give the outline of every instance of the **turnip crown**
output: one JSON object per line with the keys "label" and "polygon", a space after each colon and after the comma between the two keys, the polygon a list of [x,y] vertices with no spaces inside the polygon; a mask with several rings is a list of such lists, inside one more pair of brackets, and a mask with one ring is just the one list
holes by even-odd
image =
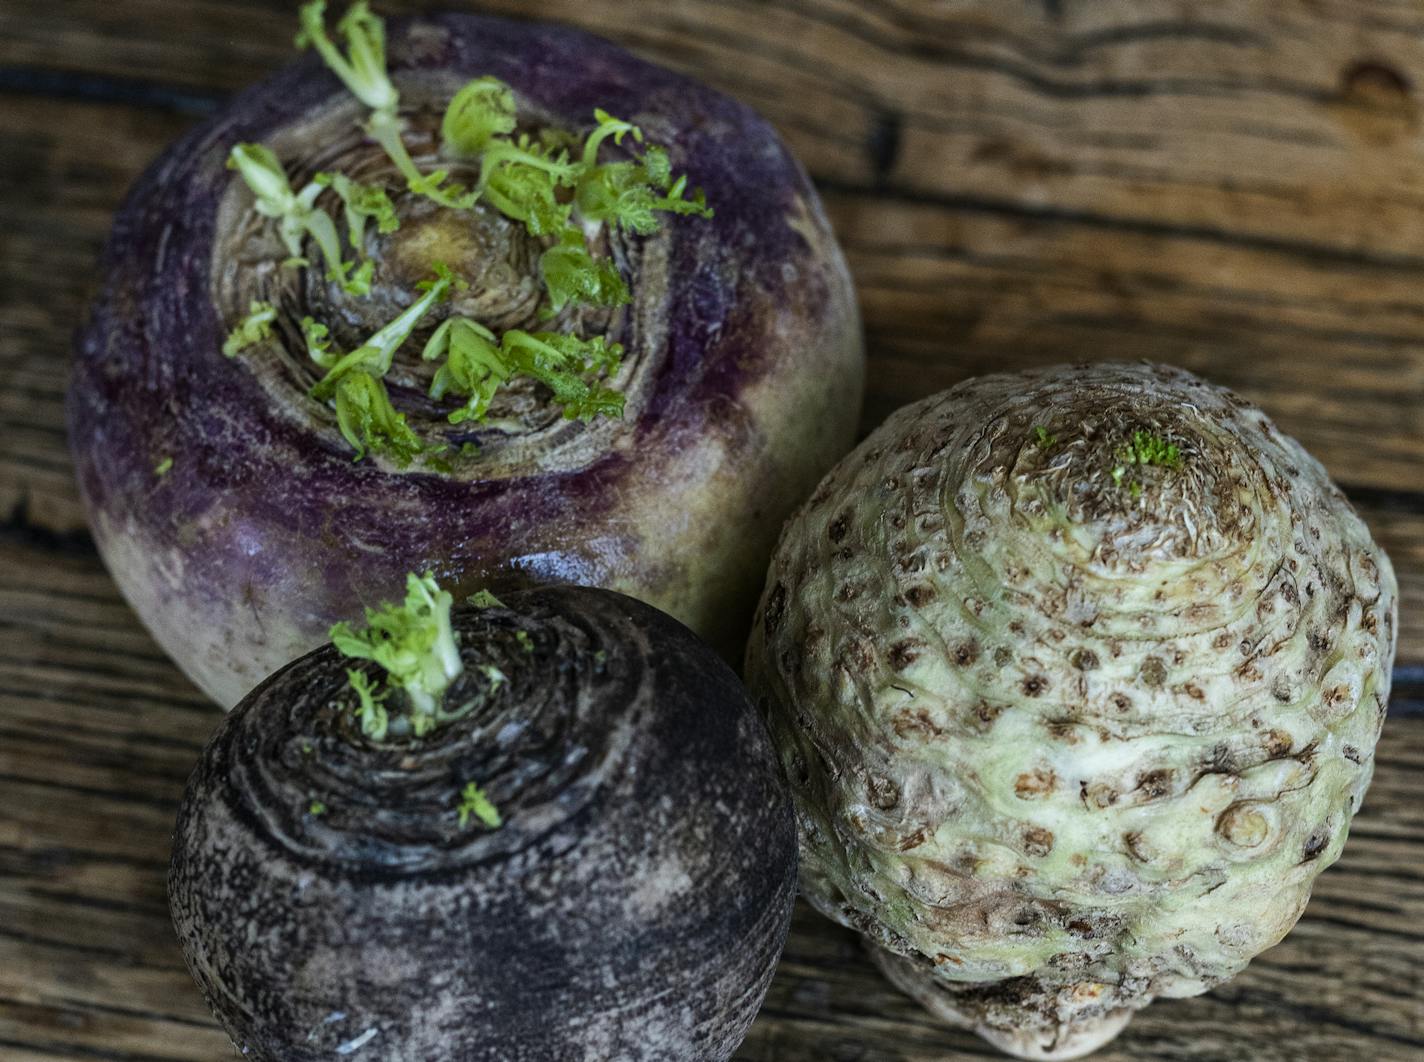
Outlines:
{"label": "turnip crown", "polygon": [[[333,645],[346,656],[373,661],[385,670],[389,684],[403,692],[409,704],[410,725],[418,736],[438,723],[441,698],[448,686],[464,670],[450,622],[451,595],[439,587],[430,572],[421,577],[411,572],[407,579],[407,592],[403,604],[384,603],[380,608],[365,610],[366,628],[359,630],[344,622],[334,625],[330,632]],[[348,672],[361,703],[363,729],[372,737],[383,737],[388,720],[387,710],[379,705],[368,682],[356,671]]]}

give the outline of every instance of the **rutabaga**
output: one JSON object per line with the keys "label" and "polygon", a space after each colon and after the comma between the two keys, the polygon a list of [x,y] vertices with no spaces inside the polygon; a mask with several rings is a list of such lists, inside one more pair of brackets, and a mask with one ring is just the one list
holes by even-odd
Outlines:
{"label": "rutabaga", "polygon": [[[860,331],[848,275],[813,188],[770,127],[736,101],[575,30],[457,13],[383,23],[359,3],[328,28],[320,3],[302,9],[302,37],[313,53],[242,95],[160,158],[127,199],[107,252],[105,283],[75,358],[68,410],[72,451],[95,539],[120,588],[167,652],[215,700],[229,707],[274,669],[324,641],[331,624],[384,597],[409,572],[434,568],[457,594],[552,580],[619,588],[674,612],[729,655],[739,651],[777,528],[854,437],[864,376]],[[425,289],[438,262],[455,278],[438,298]]]}

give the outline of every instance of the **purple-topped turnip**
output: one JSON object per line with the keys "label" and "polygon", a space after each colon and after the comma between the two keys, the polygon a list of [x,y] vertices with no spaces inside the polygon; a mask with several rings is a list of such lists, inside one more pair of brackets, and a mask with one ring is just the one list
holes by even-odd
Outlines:
{"label": "purple-topped turnip", "polygon": [[206,693],[227,707],[283,663],[322,642],[327,628],[412,570],[429,568],[455,589],[569,581],[623,590],[673,613],[727,654],[737,649],[780,521],[852,441],[864,375],[858,322],[848,275],[812,186],[772,129],[742,104],[573,29],[448,13],[383,24],[357,3],[329,34],[318,2],[303,9],[303,37],[315,53],[253,88],[171,148],[138,183],[114,222],[103,291],[78,346],[69,403],[70,440],[96,541],[121,590],[164,648]]}
{"label": "purple-topped turnip", "polygon": [[761,1003],[786,935],[796,886],[796,839],[789,798],[762,721],[730,668],[681,624],[630,597],[588,587],[553,587],[513,592],[500,603],[454,610],[432,579],[411,576],[406,604],[369,612],[366,631],[337,626],[333,640],[273,675],[223,720],[190,781],[179,814],[169,881],[170,905],[186,959],[208,1002],[246,1059],[299,1062],[347,1056],[405,1062],[445,1059],[499,1062],[723,1060],[737,1048]]}

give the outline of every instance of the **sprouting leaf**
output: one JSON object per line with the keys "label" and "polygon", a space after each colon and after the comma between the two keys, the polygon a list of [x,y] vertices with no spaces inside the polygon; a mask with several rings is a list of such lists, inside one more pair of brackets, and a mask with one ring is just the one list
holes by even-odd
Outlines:
{"label": "sprouting leaf", "polygon": [[391,684],[404,690],[412,706],[412,726],[420,733],[420,718],[434,725],[440,696],[463,669],[450,621],[452,596],[438,586],[431,572],[421,576],[411,573],[407,576],[407,592],[403,604],[384,603],[379,609],[365,609],[366,628],[358,631],[345,622],[334,625],[329,633],[333,644],[346,656],[373,660],[386,671]]}
{"label": "sprouting leaf", "polygon": [[641,144],[643,134],[637,127],[597,110],[594,115],[599,124],[587,139],[582,156],[584,167],[578,182],[575,200],[580,216],[586,219],[616,225],[626,231],[648,235],[658,229],[657,211],[712,217],[701,190],[694,191],[689,199],[686,175],[672,179],[670,160],[666,150],[651,145],[636,159],[598,165],[597,158],[599,146],[611,136],[615,144],[621,144],[625,133]]}
{"label": "sprouting leaf", "polygon": [[515,632],[516,641],[526,653],[532,653],[534,649],[534,643],[527,631],[520,629]]}
{"label": "sprouting leaf", "polygon": [[451,100],[445,112],[441,126],[443,151],[460,158],[476,158],[494,136],[511,133],[516,128],[516,104],[511,88],[497,78],[486,76],[468,82]]}
{"label": "sprouting leaf", "polygon": [[271,303],[253,299],[249,306],[249,312],[245,318],[235,326],[224,341],[222,352],[226,357],[233,357],[241,351],[257,343],[270,339],[272,332],[271,327],[277,316],[277,311]]}
{"label": "sprouting leaf", "polygon": [[383,381],[367,371],[358,369],[343,373],[335,384],[331,395],[340,432],[356,451],[353,461],[363,459],[368,449],[388,457],[402,468],[426,451],[426,447],[410,427],[404,414],[394,410]]}
{"label": "sprouting leaf", "polygon": [[337,31],[345,40],[348,52],[344,55],[327,33],[324,24],[325,0],[313,0],[300,9],[301,30],[296,39],[297,47],[314,46],[325,62],[355,96],[372,110],[363,128],[380,145],[406,180],[410,190],[451,209],[466,209],[476,201],[478,195],[455,183],[445,184],[448,171],[438,170],[425,175],[413,161],[402,139],[404,124],[398,114],[399,94],[386,70],[384,22],[370,11],[366,0],[356,0],[337,24]]}
{"label": "sprouting leaf", "polygon": [[374,741],[383,741],[388,731],[389,719],[388,711],[383,702],[388,694],[384,690],[378,694],[373,685],[364,673],[355,669],[347,669],[348,682],[358,697],[358,714],[363,733]]}
{"label": "sprouting leaf", "polygon": [[166,456],[155,465],[154,473],[157,477],[161,478],[166,475],[172,468],[174,464],[174,460],[172,456]]}
{"label": "sprouting leaf", "polygon": [[322,816],[327,812],[327,807],[322,801],[314,800],[309,803],[308,810],[309,814],[316,818]]}
{"label": "sprouting leaf", "polygon": [[451,423],[483,419],[497,389],[509,376],[511,371],[488,328],[466,318],[450,318],[441,324],[431,336],[422,353],[423,361],[445,359],[432,380],[429,394],[438,401],[448,393],[467,397],[466,405],[448,414]]}
{"label": "sprouting leaf", "polygon": [[1130,442],[1119,448],[1116,456],[1123,463],[1163,467],[1173,470],[1180,470],[1184,462],[1178,446],[1153,433],[1137,430],[1133,434]]}
{"label": "sprouting leaf", "polygon": [[325,29],[325,0],[312,0],[299,9],[301,29],[295,40],[297,48],[314,47],[328,66],[357,98],[373,110],[394,112],[400,98],[386,71],[384,22],[370,12],[367,0],[355,0],[337,24],[337,32],[344,38],[348,51],[344,56]]}
{"label": "sprouting leaf", "polygon": [[627,285],[612,261],[608,259],[594,259],[588,250],[582,234],[578,229],[567,229],[559,243],[545,250],[539,261],[539,268],[550,296],[552,311],[558,313],[568,302],[579,302],[593,305],[614,306],[626,304],[632,300]]}
{"label": "sprouting leaf", "polygon": [[501,601],[488,589],[482,589],[466,598],[467,603],[478,608],[505,607]]}
{"label": "sprouting leaf", "polygon": [[327,373],[311,390],[312,397],[323,400],[332,397],[342,376],[359,370],[376,377],[382,376],[389,370],[395,354],[430,308],[447,297],[457,280],[444,264],[435,263],[436,278],[419,283],[424,293],[398,316],[371,336],[364,344],[347,354],[334,360],[323,344],[326,337],[325,326],[314,326],[321,329],[319,334],[304,324],[308,339],[309,351],[318,364],[328,367]]}
{"label": "sprouting leaf", "polygon": [[502,819],[498,810],[476,783],[470,782],[462,790],[460,803],[457,808],[460,828],[465,828],[471,815],[477,818],[490,829],[499,829],[502,825]]}
{"label": "sprouting leaf", "polygon": [[339,173],[320,172],[313,177],[314,182],[335,192],[343,201],[349,244],[358,252],[363,249],[366,219],[374,219],[379,233],[388,234],[400,228],[394,205],[386,191],[379,186],[359,183]]}
{"label": "sprouting leaf", "polygon": [[1033,432],[1036,444],[1041,450],[1049,450],[1056,442],[1056,437],[1048,432],[1045,427],[1038,425],[1033,428]]}
{"label": "sprouting leaf", "polygon": [[327,266],[327,275],[351,295],[363,296],[369,293],[371,274],[369,263],[353,273],[351,265],[343,260],[335,223],[325,211],[314,205],[322,186],[314,181],[297,193],[293,192],[281,163],[270,149],[258,144],[237,144],[230,150],[227,167],[237,171],[254,195],[256,211],[277,221],[279,234],[291,258],[305,262],[302,253],[303,239],[309,237],[316,243]]}
{"label": "sprouting leaf", "polygon": [[330,349],[329,328],[308,315],[301,320],[302,332],[308,346],[309,357],[320,367],[329,369],[334,366],[339,359],[339,355],[333,353]]}
{"label": "sprouting leaf", "polygon": [[600,108],[596,108],[594,114],[597,125],[587,138],[584,145],[582,159],[585,169],[593,169],[597,164],[597,156],[602,143],[611,136],[615,145],[621,145],[625,135],[631,134],[633,140],[639,143],[643,142],[643,134],[640,128],[628,122],[614,117]]}
{"label": "sprouting leaf", "polygon": [[493,139],[482,152],[478,191],[501,213],[524,224],[531,234],[537,236],[553,235],[568,227],[572,205],[561,200],[558,190],[561,186],[572,188],[581,173],[581,166],[570,161],[563,149],[556,152],[524,135],[517,142],[504,139]]}
{"label": "sprouting leaf", "polygon": [[502,336],[501,351],[507,362],[516,372],[530,376],[549,387],[566,418],[588,420],[598,415],[622,416],[624,396],[615,390],[590,384],[585,377],[591,374],[615,375],[621,362],[622,348],[618,343],[608,344],[602,336],[590,339],[550,332],[529,333],[519,330],[509,330]]}

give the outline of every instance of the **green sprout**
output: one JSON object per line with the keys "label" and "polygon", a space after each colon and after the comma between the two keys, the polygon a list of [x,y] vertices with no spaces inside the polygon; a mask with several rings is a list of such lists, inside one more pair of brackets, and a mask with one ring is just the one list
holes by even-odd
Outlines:
{"label": "green sprout", "polygon": [[500,350],[515,372],[532,377],[550,388],[555,402],[561,406],[565,418],[589,420],[598,415],[622,417],[625,397],[615,389],[594,386],[587,381],[586,376],[600,373],[612,376],[619,370],[623,349],[619,343],[607,344],[602,336],[586,340],[576,336],[549,332],[528,333],[520,330],[510,330],[503,334]]}
{"label": "green sprout", "polygon": [[172,456],[166,456],[155,465],[154,473],[157,477],[161,478],[166,475],[172,468],[174,464],[174,460]]}
{"label": "green sprout", "polygon": [[461,799],[457,808],[460,828],[464,829],[472,815],[477,818],[489,829],[499,829],[502,825],[502,819],[498,810],[476,783],[468,782],[461,793]]}
{"label": "green sprout", "polygon": [[1122,463],[1149,466],[1158,466],[1179,471],[1184,463],[1178,446],[1168,442],[1156,434],[1138,430],[1133,433],[1131,441],[1118,449],[1116,456]]}
{"label": "green sprout", "polygon": [[619,368],[623,351],[620,344],[607,344],[603,337],[585,339],[560,333],[508,330],[496,346],[494,334],[478,323],[465,318],[453,318],[443,322],[428,341],[422,355],[425,360],[445,359],[432,381],[430,395],[438,400],[450,394],[466,397],[467,403],[447,416],[451,424],[483,418],[498,387],[513,375],[526,375],[550,387],[566,418],[590,419],[599,414],[622,416],[624,396],[615,390],[590,384],[588,377],[600,373],[613,375]]}
{"label": "green sprout", "polygon": [[582,168],[570,161],[566,151],[552,149],[524,135],[515,141],[500,138],[491,141],[482,152],[478,190],[501,213],[524,224],[531,235],[541,237],[556,234],[571,226],[572,204],[563,201],[558,190],[562,187],[573,188]]}
{"label": "green sprout", "polygon": [[[1149,466],[1162,467],[1172,471],[1178,471],[1184,466],[1184,460],[1177,445],[1169,442],[1154,433],[1138,430],[1133,432],[1130,442],[1119,447],[1114,453],[1118,463],[1111,471],[1111,477],[1115,486],[1122,486],[1129,466]],[[1129,493],[1134,500],[1140,498],[1144,487],[1140,480],[1134,479],[1129,482]]]}
{"label": "green sprout", "polygon": [[[331,641],[341,653],[349,657],[372,660],[385,670],[389,684],[404,691],[411,708],[411,725],[418,737],[438,723],[441,698],[452,681],[464,671],[450,621],[452,595],[441,589],[429,572],[424,577],[409,573],[405,601],[399,605],[387,602],[378,608],[365,609],[366,627],[359,630],[342,621],[330,630]],[[377,716],[374,696],[364,695],[353,671],[347,674],[361,702],[363,729],[369,734],[378,729],[383,735],[386,719],[383,711]],[[374,721],[370,730],[365,729],[368,712]]]}
{"label": "green sprout", "polygon": [[326,805],[320,801],[314,800],[309,803],[308,810],[309,814],[315,817],[319,817],[325,814],[328,810]]}
{"label": "green sprout", "polygon": [[612,307],[629,303],[632,298],[626,283],[611,260],[593,258],[582,235],[577,229],[568,229],[560,236],[560,241],[543,252],[539,260],[539,269],[550,296],[552,312],[558,313],[569,301]]}
{"label": "green sprout", "polygon": [[244,349],[270,338],[272,333],[272,324],[276,319],[277,311],[271,303],[253,299],[249,306],[249,313],[228,335],[222,347],[222,353],[228,357],[233,357]]}
{"label": "green sprout", "polygon": [[314,205],[323,185],[313,181],[298,192],[293,192],[284,169],[274,153],[264,145],[244,143],[232,147],[227,163],[228,168],[237,171],[256,199],[255,208],[258,213],[277,221],[279,234],[292,262],[303,263],[302,250],[303,238],[309,237],[315,242],[326,263],[328,277],[339,284],[349,294],[362,297],[369,293],[373,265],[369,261],[353,271],[352,265],[343,260],[336,225],[325,211]]}
{"label": "green sprout", "polygon": [[477,157],[486,147],[493,137],[513,132],[516,126],[516,104],[513,93],[508,85],[496,78],[487,76],[470,81],[451,99],[440,125],[444,152],[456,157]]}
{"label": "green sprout", "polygon": [[295,40],[298,48],[314,47],[325,63],[361,102],[372,110],[363,128],[383,149],[407,181],[408,189],[450,209],[468,209],[479,196],[455,183],[446,184],[447,170],[423,173],[412,159],[402,139],[404,124],[398,113],[399,93],[387,74],[384,21],[369,11],[367,0],[356,0],[337,23],[336,30],[345,42],[348,53],[344,55],[325,29],[325,0],[312,0],[300,8],[301,31]]}
{"label": "green sprout", "polygon": [[1040,425],[1033,428],[1033,432],[1036,444],[1041,449],[1046,451],[1052,447],[1056,442],[1056,436],[1050,434],[1045,427]]}
{"label": "green sprout", "polygon": [[467,397],[465,404],[448,415],[449,423],[483,419],[498,388],[511,374],[511,370],[502,356],[491,331],[474,321],[466,318],[449,318],[438,327],[427,342],[421,355],[424,361],[444,360],[432,380],[429,392],[437,401],[450,393]]}
{"label": "green sprout", "polygon": [[404,415],[394,409],[382,379],[390,369],[395,354],[430,308],[447,297],[451,288],[460,283],[443,264],[435,264],[436,279],[420,283],[425,292],[403,312],[350,353],[339,356],[330,352],[327,327],[307,317],[301,322],[311,358],[328,372],[310,391],[313,398],[332,401],[340,431],[356,451],[355,460],[362,460],[368,449],[383,453],[403,467],[416,457],[430,451],[409,426]]}
{"label": "green sprout", "polygon": [[490,693],[494,692],[507,681],[507,676],[497,667],[493,665],[482,665],[479,670],[486,678],[490,685]]}
{"label": "green sprout", "polygon": [[358,714],[363,734],[376,741],[383,741],[388,731],[389,721],[389,713],[383,702],[387,695],[386,691],[377,692],[374,686],[364,673],[355,669],[347,669],[348,682],[358,697]]}
{"label": "green sprout", "polygon": [[328,373],[311,389],[312,396],[319,399],[329,398],[343,375],[356,370],[362,370],[378,377],[389,371],[396,353],[431,307],[447,298],[452,287],[458,283],[445,264],[435,263],[435,279],[420,282],[424,293],[399,315],[371,336],[359,347],[347,354],[332,361],[324,346],[326,335],[325,325],[308,329],[309,348],[320,350],[320,357],[312,355],[319,364],[329,363]]}
{"label": "green sprout", "polygon": [[365,225],[368,218],[375,220],[379,234],[386,234],[396,231],[400,224],[392,201],[386,191],[378,186],[358,183],[340,173],[320,172],[313,177],[314,183],[331,189],[342,199],[350,246],[359,252],[364,248]]}
{"label": "green sprout", "polygon": [[488,589],[482,589],[466,598],[467,603],[478,608],[505,607],[503,603]]}
{"label": "green sprout", "polygon": [[531,636],[524,630],[520,629],[515,632],[516,641],[526,653],[532,653],[534,650],[534,644]]}
{"label": "green sprout", "polygon": [[515,105],[512,89],[490,76],[467,84],[448,106],[442,128],[444,151],[455,157],[480,159],[478,193],[505,215],[524,224],[534,237],[556,236],[556,243],[541,257],[540,268],[556,313],[571,300],[612,307],[630,301],[627,285],[609,260],[596,259],[588,252],[585,225],[611,224],[644,235],[658,230],[657,211],[711,217],[700,190],[688,198],[686,177],[673,178],[667,151],[652,145],[632,160],[599,164],[600,147],[609,140],[621,147],[626,139],[641,145],[644,133],[636,126],[597,108],[594,128],[571,158],[568,147],[577,145],[575,138],[547,138],[540,142],[524,133],[514,140],[504,136],[515,128]]}

